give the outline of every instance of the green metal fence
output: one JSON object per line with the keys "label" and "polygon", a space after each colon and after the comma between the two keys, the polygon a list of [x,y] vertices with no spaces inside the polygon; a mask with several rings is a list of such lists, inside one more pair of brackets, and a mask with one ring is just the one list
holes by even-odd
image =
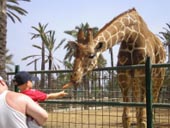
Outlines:
{"label": "green metal fence", "polygon": [[[119,128],[123,127],[122,124],[122,115],[123,107],[128,106],[132,109],[130,110],[131,114],[132,122],[131,128],[136,128],[136,118],[135,111],[136,107],[146,107],[147,114],[146,118],[147,122],[147,128],[153,128],[170,127],[170,91],[168,83],[170,83],[168,70],[169,71],[170,64],[151,65],[149,57],[145,65],[138,65],[118,67],[107,68],[99,69],[95,69],[90,75],[85,77],[82,84],[76,88],[71,88],[66,90],[70,95],[66,97],[61,99],[52,100],[41,103],[42,107],[44,107],[49,113],[49,119],[43,128]],[[132,101],[127,103],[122,102],[122,96],[118,85],[115,70],[126,70],[130,68],[134,69],[139,68],[145,68],[146,74],[146,84],[147,82],[146,91],[147,89],[146,98],[146,104],[142,103],[136,103]],[[56,92],[61,90],[64,83],[68,82],[71,71],[61,70],[59,71],[30,71],[30,73],[38,77],[41,79],[41,74],[45,74],[45,81],[44,85],[40,85],[41,82],[34,83],[35,85],[34,87],[48,93],[52,92]],[[152,68],[161,68],[163,67],[167,69],[166,78],[163,86],[161,90],[158,103],[152,103],[152,91],[151,72]],[[8,73],[8,82],[11,84],[10,89],[14,91],[14,87],[11,82],[14,75],[19,69],[17,66],[17,70],[13,73]],[[48,85],[49,80],[48,79],[48,74],[52,74],[51,85]],[[133,96],[130,97],[133,99]]]}

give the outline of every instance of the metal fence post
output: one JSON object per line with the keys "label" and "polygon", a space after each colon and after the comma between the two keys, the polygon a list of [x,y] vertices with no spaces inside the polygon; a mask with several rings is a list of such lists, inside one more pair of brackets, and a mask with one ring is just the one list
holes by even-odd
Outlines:
{"label": "metal fence post", "polygon": [[146,75],[145,73],[146,79],[146,104],[147,118],[147,128],[153,128],[152,115],[152,88],[151,73],[152,68],[151,66],[150,57],[147,57],[146,59],[145,70]]}
{"label": "metal fence post", "polygon": [[[18,66],[20,65],[16,65],[15,68],[15,75],[18,71],[19,72],[20,67]],[[14,86],[14,91],[17,92],[18,92],[18,90],[17,86]]]}

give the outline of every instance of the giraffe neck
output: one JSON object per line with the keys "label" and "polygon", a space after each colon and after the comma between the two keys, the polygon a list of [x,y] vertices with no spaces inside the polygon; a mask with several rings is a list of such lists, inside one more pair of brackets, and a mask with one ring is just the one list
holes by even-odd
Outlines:
{"label": "giraffe neck", "polygon": [[108,50],[107,49],[112,47],[116,44],[120,42],[131,42],[129,43],[134,44],[136,41],[139,35],[142,36],[143,36],[141,32],[140,31],[141,28],[140,27],[142,21],[142,27],[147,27],[145,23],[142,20],[142,19],[135,10],[134,11],[128,12],[115,19],[114,19],[109,23],[104,26],[94,39],[94,41],[96,44],[100,42],[103,42],[105,47],[103,47],[102,51]]}

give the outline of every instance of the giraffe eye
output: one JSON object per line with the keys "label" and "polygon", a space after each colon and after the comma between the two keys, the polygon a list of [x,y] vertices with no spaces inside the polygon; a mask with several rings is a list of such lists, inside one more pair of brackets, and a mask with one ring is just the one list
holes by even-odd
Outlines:
{"label": "giraffe eye", "polygon": [[96,54],[89,54],[88,58],[92,59],[93,58],[94,58]]}
{"label": "giraffe eye", "polygon": [[104,44],[103,42],[99,42],[97,46],[95,48],[97,51],[101,49],[103,49],[101,48],[105,45]]}

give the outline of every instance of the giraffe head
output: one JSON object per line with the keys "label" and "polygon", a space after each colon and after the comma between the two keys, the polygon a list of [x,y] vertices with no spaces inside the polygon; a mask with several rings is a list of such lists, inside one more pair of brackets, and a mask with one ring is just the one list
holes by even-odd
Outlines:
{"label": "giraffe head", "polygon": [[93,36],[92,29],[88,29],[87,31],[87,35],[85,38],[83,31],[81,30],[79,31],[78,36],[78,42],[72,42],[71,40],[70,44],[74,50],[75,52],[74,56],[75,56],[74,64],[73,69],[73,73],[72,71],[70,82],[64,85],[63,88],[68,88],[68,87],[81,82],[83,76],[87,74],[88,72],[93,70],[96,66],[97,64],[97,60],[100,54],[101,54],[101,50],[103,45],[103,43],[98,43],[97,45],[94,41],[93,43]]}

